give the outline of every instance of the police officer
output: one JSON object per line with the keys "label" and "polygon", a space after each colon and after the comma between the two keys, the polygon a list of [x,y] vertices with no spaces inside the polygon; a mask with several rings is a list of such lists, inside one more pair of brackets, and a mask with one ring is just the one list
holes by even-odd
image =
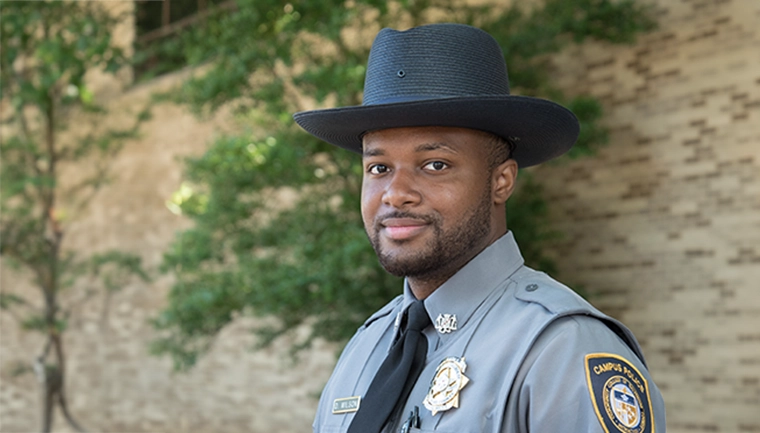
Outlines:
{"label": "police officer", "polygon": [[493,37],[476,28],[455,24],[433,24],[402,31],[383,29],[377,36],[370,52],[362,106],[298,112],[294,119],[308,132],[328,142],[361,154],[364,168],[361,208],[365,229],[383,267],[392,274],[405,277],[403,294],[372,315],[349,341],[321,397],[313,427],[315,432],[595,432],[652,433],[665,431],[664,403],[648,372],[640,346],[627,327],[597,310],[562,284],[526,266],[505,220],[505,204],[513,191],[518,168],[531,166],[564,154],[574,143],[580,130],[576,117],[564,107],[543,99],[510,95],[505,60]]}

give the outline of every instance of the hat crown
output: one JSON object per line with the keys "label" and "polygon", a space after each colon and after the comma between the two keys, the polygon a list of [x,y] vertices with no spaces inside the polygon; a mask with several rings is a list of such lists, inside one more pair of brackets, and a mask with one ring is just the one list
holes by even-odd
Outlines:
{"label": "hat crown", "polygon": [[384,28],[377,36],[370,51],[364,89],[363,105],[375,105],[410,101],[456,97],[509,95],[508,75],[504,56],[497,42],[486,32],[467,25],[445,23],[422,26],[403,31]]}
{"label": "hat crown", "polygon": [[480,29],[460,24],[444,23],[422,26],[403,31],[384,29],[377,36],[370,51],[362,105],[306,111],[294,114],[295,121],[307,131],[325,141],[361,154],[363,144],[362,137],[369,131],[405,127],[442,126],[465,128],[483,131],[517,142],[513,156],[520,167],[528,167],[559,156],[571,148],[579,133],[579,122],[572,112],[558,104],[544,99],[510,94],[506,64],[503,53],[495,39]]}

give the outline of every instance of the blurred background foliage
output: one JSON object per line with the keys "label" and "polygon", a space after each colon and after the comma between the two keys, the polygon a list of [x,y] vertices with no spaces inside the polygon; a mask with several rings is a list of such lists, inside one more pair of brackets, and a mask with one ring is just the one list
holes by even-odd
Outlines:
{"label": "blurred background foliage", "polygon": [[[549,98],[568,106],[581,120],[581,138],[568,157],[586,156],[608,140],[600,119],[603,113],[598,101],[583,95],[566,96],[551,83],[552,54],[589,38],[610,43],[631,43],[637,33],[654,28],[647,8],[631,0],[548,0],[528,9],[519,3],[473,6],[450,0],[404,0],[391,3],[377,0],[321,1],[236,0],[233,9],[212,6],[201,22],[155,49],[172,62],[200,66],[184,84],[166,97],[188,106],[202,116],[224,107],[231,108],[243,126],[241,134],[219,137],[202,156],[186,161],[186,181],[171,199],[170,208],[194,220],[194,227],[179,233],[164,257],[163,269],[177,276],[167,306],[153,322],[162,335],[151,344],[154,353],[171,355],[178,370],[192,366],[222,328],[241,313],[265,318],[255,329],[263,346],[287,334],[294,354],[318,338],[344,342],[371,313],[401,292],[401,281],[382,271],[366,238],[358,211],[362,172],[359,156],[332,147],[304,133],[291,121],[292,113],[310,108],[360,105],[366,59],[373,36],[383,27],[402,28],[431,22],[448,21],[475,25],[491,33],[500,43],[507,59],[513,93]],[[522,171],[519,190],[508,204],[508,221],[530,265],[553,273],[552,263],[542,253],[542,243],[559,235],[546,225],[547,206],[538,183]],[[306,323],[307,333],[293,332]]]}
{"label": "blurred background foliage", "polygon": [[[27,271],[39,292],[26,294],[23,288],[3,287],[0,293],[0,307],[18,320],[22,329],[42,334],[45,340],[39,355],[29,360],[42,389],[41,430],[50,431],[56,405],[72,429],[83,431],[68,409],[65,388],[65,356],[63,335],[69,320],[81,305],[97,293],[107,295],[124,287],[133,277],[148,281],[139,256],[116,250],[85,256],[65,246],[67,229],[96,198],[96,193],[108,180],[110,163],[128,140],[137,136],[139,125],[148,118],[146,112],[136,114],[131,122],[114,129],[100,122],[106,112],[86,83],[86,74],[96,69],[112,75],[128,62],[123,50],[112,42],[111,31],[123,17],[115,16],[96,2],[46,1],[37,2],[3,1],[0,5],[0,89],[3,135],[0,146],[0,253],[8,266]],[[83,280],[88,287],[80,297],[61,298],[63,292]],[[79,166],[77,179],[63,179],[61,167]]]}

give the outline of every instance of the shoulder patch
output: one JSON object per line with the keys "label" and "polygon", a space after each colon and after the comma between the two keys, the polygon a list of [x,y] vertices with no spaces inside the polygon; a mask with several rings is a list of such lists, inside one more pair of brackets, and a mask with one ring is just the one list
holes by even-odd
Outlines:
{"label": "shoulder patch", "polygon": [[649,388],[647,381],[635,366],[619,355],[603,353],[586,354],[585,361],[586,378],[590,394],[596,414],[603,428],[606,433],[655,433]]}

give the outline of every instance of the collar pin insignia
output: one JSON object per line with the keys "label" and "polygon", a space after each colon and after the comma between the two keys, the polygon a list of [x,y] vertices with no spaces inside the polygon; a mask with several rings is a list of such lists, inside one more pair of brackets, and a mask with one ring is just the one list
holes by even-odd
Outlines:
{"label": "collar pin insignia", "polygon": [[457,320],[456,315],[450,314],[439,314],[437,318],[435,327],[437,331],[443,334],[450,333],[457,330]]}

